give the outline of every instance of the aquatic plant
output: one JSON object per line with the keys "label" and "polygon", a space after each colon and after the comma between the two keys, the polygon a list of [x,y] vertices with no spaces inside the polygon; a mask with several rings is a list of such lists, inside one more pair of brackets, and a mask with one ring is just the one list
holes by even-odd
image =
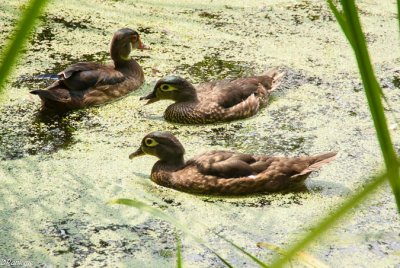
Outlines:
{"label": "aquatic plant", "polygon": [[[356,5],[354,0],[341,0],[342,11],[339,11],[332,0],[328,0],[329,5],[344,33],[354,51],[368,102],[369,107],[386,167],[386,173],[376,177],[355,194],[347,199],[340,207],[329,216],[325,218],[312,229],[303,239],[292,246],[284,257],[274,262],[270,267],[280,267],[287,262],[298,252],[307,246],[331,227],[349,211],[361,202],[388,179],[396,200],[398,210],[400,211],[400,188],[399,165],[399,158],[395,151],[390,135],[382,103],[383,94],[380,86],[375,76],[369,55],[364,35],[362,30]],[[397,1],[399,13],[400,15],[400,1]]]}
{"label": "aquatic plant", "polygon": [[[262,267],[280,267],[294,258],[306,247],[332,227],[348,212],[359,204],[372,193],[388,179],[395,197],[398,209],[400,212],[400,195],[399,160],[398,156],[395,151],[390,135],[382,103],[383,92],[375,76],[369,55],[364,35],[361,26],[356,6],[354,0],[340,0],[342,8],[340,12],[331,0],[327,0],[330,7],[337,20],[354,51],[358,65],[369,107],[384,160],[387,171],[383,174],[375,177],[354,194],[346,199],[339,207],[328,216],[318,222],[305,237],[293,245],[287,250],[278,250],[282,257],[274,261],[271,265],[267,265],[224,237],[218,236],[232,245],[232,246],[245,254]],[[117,200],[113,202],[132,206],[131,201],[121,202]],[[398,1],[399,15],[400,13],[400,1]]]}
{"label": "aquatic plant", "polygon": [[[386,166],[386,172],[372,179],[346,200],[329,216],[324,218],[312,228],[310,232],[301,240],[294,244],[289,249],[276,252],[284,256],[271,264],[272,267],[280,267],[295,257],[316,239],[338,222],[345,214],[358,205],[389,179],[398,206],[400,209],[400,197],[399,168],[398,157],[395,153],[388,129],[381,99],[383,97],[381,89],[375,77],[362,30],[354,0],[341,0],[342,10],[338,9],[331,0],[327,1],[355,52],[371,113]],[[30,0],[26,6],[14,33],[5,46],[1,54],[0,77],[0,93],[4,87],[7,77],[11,74],[23,46],[29,38],[29,34],[35,24],[35,20],[43,10],[47,0]],[[113,203],[128,205],[149,213],[154,216],[173,223],[175,227],[186,235],[191,236],[184,223],[177,222],[173,216],[142,202],[133,200],[117,200]],[[263,267],[269,266],[258,259],[238,245],[219,235],[219,237]],[[207,242],[191,237],[215,254],[227,267],[233,266],[215,251],[211,249]],[[183,267],[182,249],[179,237],[177,243],[177,267]],[[400,0],[398,0],[398,10],[400,15]]]}
{"label": "aquatic plant", "polygon": [[37,19],[41,13],[42,13],[47,2],[47,0],[30,0],[24,8],[23,12],[16,26],[13,34],[4,47],[0,54],[0,94],[2,91],[6,80],[11,73],[18,59],[21,55],[22,49],[28,40],[31,32],[36,24]]}

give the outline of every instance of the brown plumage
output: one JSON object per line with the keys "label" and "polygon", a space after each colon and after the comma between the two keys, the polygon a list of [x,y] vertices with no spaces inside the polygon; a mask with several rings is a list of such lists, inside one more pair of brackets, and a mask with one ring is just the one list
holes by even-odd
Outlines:
{"label": "brown plumage", "polygon": [[238,195],[265,192],[273,192],[291,188],[300,185],[309,175],[313,171],[335,159],[336,151],[315,156],[306,156],[293,158],[283,157],[256,156],[228,151],[212,151],[198,156],[186,162],[184,160],[184,148],[177,138],[168,132],[152,132],[144,137],[138,150],[128,157],[132,158],[146,154],[153,155],[159,158],[153,167],[151,173],[151,180],[160,185],[182,191],[192,193],[207,194]]}
{"label": "brown plumage", "polygon": [[202,83],[195,88],[189,81],[177,76],[168,76],[158,81],[150,94],[140,99],[143,100],[148,100],[147,105],[162,99],[169,99],[176,102],[169,106],[164,113],[164,117],[167,121],[179,123],[196,124],[223,122],[241,119],[253,116],[267,103],[270,94],[280,83],[284,73],[279,73],[275,70],[270,70],[264,74],[257,76],[241,78],[230,80],[225,80]]}
{"label": "brown plumage", "polygon": [[142,49],[146,48],[141,41],[139,34],[131,29],[125,28],[119,30],[115,33],[111,42],[110,53],[114,64],[108,65],[92,62],[82,62],[71,65],[64,70],[58,73],[59,79],[44,90],[34,90],[29,93],[37,95],[41,98],[44,109],[48,108],[60,112],[106,103],[124,96],[140,87],[144,81],[144,77],[143,70],[137,62],[129,57],[132,48]]}

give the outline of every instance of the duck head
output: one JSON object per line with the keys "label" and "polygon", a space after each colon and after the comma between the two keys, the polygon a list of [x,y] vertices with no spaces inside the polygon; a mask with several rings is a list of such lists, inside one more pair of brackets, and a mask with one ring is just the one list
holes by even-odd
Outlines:
{"label": "duck head", "polygon": [[115,32],[113,38],[111,42],[110,53],[112,58],[114,62],[128,61],[130,59],[129,55],[132,49],[149,49],[142,42],[140,36],[138,32],[129,28],[124,28]]}
{"label": "duck head", "polygon": [[196,101],[197,99],[196,89],[194,87],[190,82],[183,78],[178,76],[167,76],[167,77],[160,79],[156,84],[152,92],[148,95],[140,98],[140,100],[149,100],[145,105],[164,99],[168,99],[177,102]]}
{"label": "duck head", "polygon": [[174,162],[183,163],[183,156],[185,152],[183,145],[179,141],[174,135],[169,132],[162,132],[156,131],[148,134],[143,138],[140,146],[135,152],[129,155],[130,159],[147,154],[152,155],[157,157],[161,160],[167,162]]}

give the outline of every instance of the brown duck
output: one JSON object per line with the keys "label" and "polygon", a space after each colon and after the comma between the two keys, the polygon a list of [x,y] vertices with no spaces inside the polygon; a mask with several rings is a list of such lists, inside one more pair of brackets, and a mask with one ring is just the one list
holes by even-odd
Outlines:
{"label": "brown duck", "polygon": [[189,82],[183,78],[176,76],[168,76],[158,81],[150,94],[140,99],[143,100],[148,100],[148,104],[164,99],[173,100],[175,103],[171,105],[165,110],[164,117],[167,121],[178,123],[193,124],[202,124],[209,123],[224,122],[246,118],[255,115],[261,107],[265,106],[268,100],[270,94],[280,83],[283,73],[279,73],[274,69],[260,75],[230,80],[223,80],[203,83],[195,87]]}
{"label": "brown duck", "polygon": [[110,53],[114,63],[110,65],[92,62],[82,62],[71,65],[64,70],[58,73],[59,79],[44,90],[34,90],[30,92],[41,97],[43,108],[49,108],[61,112],[90,106],[99,105],[122,97],[140,87],[144,81],[144,76],[143,71],[139,64],[133,59],[129,57],[132,48],[143,49],[147,48],[143,44],[138,33],[131,29],[125,28],[119,30],[115,33],[111,42]]}
{"label": "brown duck", "polygon": [[129,159],[146,154],[153,155],[159,158],[153,167],[151,173],[151,180],[159,185],[190,193],[207,194],[238,195],[265,192],[273,192],[292,188],[301,185],[311,172],[335,159],[336,151],[315,156],[306,156],[293,158],[283,157],[256,156],[228,151],[213,151],[205,153],[185,162],[184,157],[185,150],[177,138],[168,132],[152,132],[144,137],[138,150],[130,155]]}

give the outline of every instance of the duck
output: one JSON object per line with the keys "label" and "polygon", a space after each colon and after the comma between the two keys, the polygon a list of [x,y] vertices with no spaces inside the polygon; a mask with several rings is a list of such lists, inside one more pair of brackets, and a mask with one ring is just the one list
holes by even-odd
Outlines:
{"label": "duck", "polygon": [[142,43],[138,32],[129,28],[123,28],[115,32],[112,39],[110,47],[110,53],[113,64],[107,65],[95,62],[81,62],[73,64],[57,74],[57,80],[44,90],[36,90],[30,91],[30,93],[39,96],[42,102],[42,108],[45,110],[50,109],[57,112],[63,112],[87,107],[100,105],[118,99],[139,88],[144,83],[144,74],[140,65],[133,59],[129,56],[132,49],[150,49]]}
{"label": "duck", "polygon": [[140,100],[147,100],[146,105],[165,99],[174,101],[174,103],[167,107],[164,113],[165,120],[173,123],[192,124],[205,124],[227,122],[247,118],[256,114],[261,108],[267,104],[270,93],[276,89],[281,82],[284,73],[279,73],[276,68],[265,72],[262,75],[232,79],[218,80],[199,84],[195,87],[187,80],[179,76],[172,75],[163,78],[157,81],[152,92],[146,96],[141,97]]}
{"label": "duck", "polygon": [[144,155],[152,155],[159,159],[154,165],[151,171],[150,179],[158,185],[193,194],[220,195],[241,195],[274,192],[299,188],[304,185],[305,179],[314,171],[335,159],[337,152],[330,152],[314,156],[288,157],[280,157],[248,154],[244,153],[220,150],[215,150],[201,154],[185,162],[184,157],[185,149],[178,139],[170,132],[155,131],[148,134],[142,139],[141,144],[137,150],[129,155],[130,159]]}

